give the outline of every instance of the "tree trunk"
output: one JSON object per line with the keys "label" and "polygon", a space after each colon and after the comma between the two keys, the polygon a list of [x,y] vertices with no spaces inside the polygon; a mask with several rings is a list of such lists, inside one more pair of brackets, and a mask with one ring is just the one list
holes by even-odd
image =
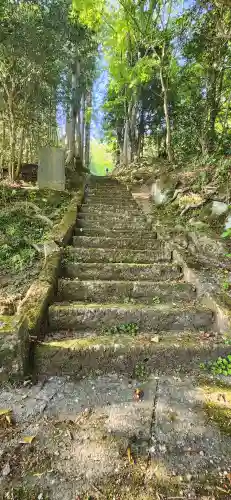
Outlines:
{"label": "tree trunk", "polygon": [[85,159],[84,164],[86,168],[89,168],[90,164],[90,136],[91,116],[92,96],[92,91],[90,88],[87,92],[86,97],[86,111],[85,130],[85,135],[84,133],[85,139]]}
{"label": "tree trunk", "polygon": [[19,177],[22,161],[23,153],[24,139],[25,135],[25,131],[24,127],[22,127],[20,132],[19,147],[19,152],[18,156],[17,167],[15,177],[18,178],[18,175]]}
{"label": "tree trunk", "polygon": [[171,137],[171,129],[169,113],[168,104],[168,86],[164,76],[164,70],[165,48],[165,43],[163,43],[161,60],[160,61],[160,78],[163,97],[163,104],[164,112],[166,127],[166,148],[168,159],[171,163],[173,160],[173,153]]}
{"label": "tree trunk", "polygon": [[131,161],[135,160],[134,159],[135,154],[137,154],[137,150],[138,146],[136,131],[136,125],[137,105],[135,101],[135,103],[131,102],[131,105],[129,111],[130,112],[129,117],[129,137],[131,153]]}
{"label": "tree trunk", "polygon": [[3,176],[3,172],[5,157],[5,143],[6,137],[5,124],[4,115],[2,115],[2,132],[1,149],[0,166],[0,178],[4,177]]}
{"label": "tree trunk", "polygon": [[71,113],[70,136],[70,147],[67,162],[73,166],[74,166],[74,160],[76,153],[76,126],[78,106],[77,97],[78,82],[80,74],[80,66],[78,58],[76,58],[72,66],[72,96]]}
{"label": "tree trunk", "polygon": [[77,111],[76,129],[76,135],[77,151],[78,155],[82,161],[82,149],[81,132],[81,118],[80,107]]}
{"label": "tree trunk", "polygon": [[122,162],[126,167],[131,161],[131,156],[132,158],[131,149],[131,140],[130,142],[131,136],[131,131],[130,122],[129,118],[131,117],[132,109],[132,102],[130,101],[128,108],[125,113],[126,119],[124,127],[124,134],[123,149]]}
{"label": "tree trunk", "polygon": [[144,115],[143,108],[142,106],[140,117],[138,135],[137,153],[138,160],[143,155],[144,139]]}
{"label": "tree trunk", "polygon": [[29,141],[28,137],[26,137],[25,142],[25,146],[24,157],[25,163],[28,163],[29,161]]}
{"label": "tree trunk", "polygon": [[11,180],[14,180],[15,161],[15,154],[16,136],[16,129],[14,119],[13,120],[11,124],[10,144],[10,155],[9,172],[9,176]]}
{"label": "tree trunk", "polygon": [[82,112],[81,129],[81,145],[82,147],[81,152],[81,156],[83,164],[84,166],[85,158],[84,150],[85,148],[85,112],[86,98],[85,94],[83,94],[82,99]]}
{"label": "tree trunk", "polygon": [[130,156],[129,147],[129,122],[127,117],[125,124],[124,131],[124,140],[123,147],[122,164],[124,164],[126,166],[128,165]]}

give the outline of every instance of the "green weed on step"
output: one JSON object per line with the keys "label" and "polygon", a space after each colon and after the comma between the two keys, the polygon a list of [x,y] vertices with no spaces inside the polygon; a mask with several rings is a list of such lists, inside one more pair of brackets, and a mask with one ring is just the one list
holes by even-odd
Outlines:
{"label": "green weed on step", "polygon": [[103,334],[110,335],[121,334],[128,334],[132,336],[138,335],[137,334],[139,330],[139,327],[137,323],[122,323],[122,324],[111,326],[113,327],[107,327],[103,330]]}
{"label": "green weed on step", "polygon": [[218,375],[231,376],[231,354],[230,354],[225,357],[219,357],[214,361],[210,361],[206,363],[201,363],[200,366],[201,369],[206,369],[212,372],[214,375]]}

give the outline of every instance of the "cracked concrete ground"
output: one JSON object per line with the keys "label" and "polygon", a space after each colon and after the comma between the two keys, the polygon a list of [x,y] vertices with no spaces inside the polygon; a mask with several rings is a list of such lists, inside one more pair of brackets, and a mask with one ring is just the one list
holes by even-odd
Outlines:
{"label": "cracked concrete ground", "polygon": [[[221,498],[231,498],[223,487],[224,479],[230,472],[231,437],[222,433],[214,423],[208,422],[203,406],[208,395],[195,378],[185,376],[170,377],[154,375],[142,383],[114,374],[75,382],[63,377],[52,377],[37,384],[14,388],[5,386],[0,393],[0,410],[11,409],[15,425],[3,425],[0,429],[0,479],[1,489],[0,498],[22,500],[43,499],[66,500],[107,498],[116,500],[137,498],[144,499],[196,498],[213,500],[219,497],[219,488],[224,489]],[[142,388],[144,395],[142,400],[134,400],[134,391],[137,387]],[[31,443],[22,443],[24,437],[35,436]],[[217,397],[213,390],[209,396],[213,400]],[[227,407],[231,407],[231,400],[226,399]],[[211,477],[215,478],[215,483],[211,482]],[[203,481],[203,494],[200,489]]]}

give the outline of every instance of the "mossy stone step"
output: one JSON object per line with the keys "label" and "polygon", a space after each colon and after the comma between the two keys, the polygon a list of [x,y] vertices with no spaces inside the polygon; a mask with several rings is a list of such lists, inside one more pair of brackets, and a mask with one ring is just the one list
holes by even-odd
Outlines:
{"label": "mossy stone step", "polygon": [[79,332],[72,332],[74,336],[67,338],[67,332],[60,332],[53,336],[48,336],[45,341],[37,346],[35,355],[36,367],[39,374],[44,375],[66,375],[79,378],[89,376],[115,372],[119,374],[127,374],[132,377],[138,378],[147,377],[150,372],[155,372],[175,375],[176,372],[186,373],[199,372],[199,364],[210,359],[215,359],[219,356],[226,356],[229,352],[229,346],[212,341],[202,344],[198,333],[185,331],[183,332],[161,332],[158,343],[150,340],[156,336],[150,335],[139,335],[132,337],[128,335],[98,336],[93,332],[89,333],[88,337],[78,338]]}
{"label": "mossy stone step", "polygon": [[107,191],[103,192],[95,191],[97,192],[91,192],[91,190],[90,190],[86,192],[86,196],[90,199],[109,199],[110,201],[111,197],[111,195],[112,193],[114,198],[119,200],[120,199],[124,200],[125,199],[132,199],[132,195],[131,192],[127,191],[128,192],[121,192],[118,190],[114,192],[111,191],[111,189],[107,189]]}
{"label": "mossy stone step", "polygon": [[105,205],[99,206],[101,205],[97,205],[85,204],[81,206],[81,209],[80,214],[99,214],[100,217],[102,215],[100,214],[105,214],[112,213],[118,215],[122,214],[134,216],[138,215],[142,215],[142,212],[137,208],[132,207],[127,209],[123,208],[117,208],[114,206],[109,206],[105,207]]}
{"label": "mossy stone step", "polygon": [[130,263],[130,262],[141,263],[148,263],[148,264],[160,261],[171,261],[171,252],[164,243],[158,241],[159,245],[153,250],[121,249],[110,249],[110,251],[106,248],[86,248],[82,247],[77,249],[70,247],[66,250],[64,256],[64,260],[71,262],[94,262],[121,263],[125,262]]}
{"label": "mossy stone step", "polygon": [[130,228],[124,228],[106,227],[103,225],[100,227],[93,227],[89,228],[81,227],[76,227],[74,231],[74,236],[86,236],[99,237],[114,238],[115,240],[125,238],[130,240],[134,239],[135,243],[139,239],[152,240],[157,238],[157,233],[152,230],[148,230],[140,232],[139,230]]}
{"label": "mossy stone step", "polygon": [[109,281],[95,280],[87,281],[60,279],[58,285],[58,292],[57,297],[60,302],[69,301],[105,302],[105,298],[111,302],[130,303],[136,303],[154,304],[165,301],[167,302],[192,301],[196,299],[196,292],[190,284],[178,282],[164,283],[165,282],[117,281]]}
{"label": "mossy stone step", "polygon": [[142,230],[138,229],[130,228],[124,228],[106,227],[103,223],[101,227],[93,227],[89,228],[81,227],[76,227],[74,231],[74,235],[79,236],[85,236],[113,238],[126,239],[134,239],[134,241],[138,241],[138,239],[153,240],[157,240],[157,233],[151,229]]}
{"label": "mossy stone step", "polygon": [[107,199],[105,198],[100,198],[90,199],[89,197],[85,198],[85,203],[88,204],[94,205],[95,204],[109,205],[121,207],[133,207],[137,206],[136,202],[132,198],[126,199],[119,198],[119,199],[112,195],[111,196],[111,197]]}
{"label": "mossy stone step", "polygon": [[[103,235],[96,236],[96,229],[91,230],[87,229],[89,236],[85,236],[86,229],[84,227],[82,232],[80,231],[81,236],[73,236],[73,247],[98,248],[96,247],[105,248],[123,248],[136,249],[134,248],[142,249],[151,250],[159,247],[159,240],[156,239],[156,233],[152,232],[150,237],[148,238],[146,233],[132,233],[132,237],[125,236],[129,233],[126,232],[124,236],[119,232],[114,231],[113,233],[111,229],[107,230],[112,236]],[[105,228],[99,229],[98,228],[98,232],[106,233]]]}
{"label": "mossy stone step", "polygon": [[105,211],[106,212],[85,213],[81,213],[83,212],[78,213],[78,219],[80,219],[83,221],[103,222],[106,223],[110,220],[110,223],[114,221],[117,223],[118,221],[127,223],[128,222],[131,224],[139,222],[139,223],[144,225],[145,226],[147,224],[145,216],[139,213],[135,214],[128,214],[124,212],[124,213],[109,212]]}
{"label": "mossy stone step", "polygon": [[97,279],[98,280],[111,280],[152,281],[175,280],[182,277],[182,272],[179,266],[171,264],[148,264],[126,263],[78,263],[67,261],[62,261],[62,271],[64,276],[68,278],[77,278],[85,280]]}
{"label": "mossy stone step", "polygon": [[77,227],[89,229],[94,228],[101,228],[103,223],[104,227],[106,227],[110,229],[124,229],[122,230],[128,229],[139,230],[142,226],[147,232],[147,222],[145,226],[145,222],[137,220],[138,221],[120,220],[122,219],[100,220],[99,218],[95,219],[89,219],[91,218],[84,219],[80,219],[78,218],[76,222]]}
{"label": "mossy stone step", "polygon": [[92,208],[98,209],[99,207],[103,209],[107,209],[107,207],[111,207],[109,208],[113,210],[115,209],[124,210],[122,209],[128,210],[128,209],[132,210],[136,210],[138,206],[136,202],[131,200],[127,201],[119,202],[115,200],[114,199],[112,195],[111,199],[106,202],[101,200],[89,201],[89,200],[85,198],[84,201],[84,206],[88,206]]}
{"label": "mossy stone step", "polygon": [[102,333],[105,327],[109,328],[120,324],[129,323],[134,323],[138,324],[140,332],[168,330],[173,330],[194,329],[212,327],[213,321],[213,313],[204,307],[198,306],[193,306],[183,303],[178,307],[171,304],[160,304],[151,306],[140,304],[135,305],[114,303],[110,304],[104,303],[101,304],[95,303],[88,304],[80,302],[72,303],[60,303],[50,306],[49,311],[48,319],[50,331],[65,330],[84,330],[91,329],[97,332]]}
{"label": "mossy stone step", "polygon": [[118,186],[108,186],[106,187],[95,188],[89,187],[86,190],[86,192],[92,195],[99,196],[107,196],[111,194],[112,193],[117,195],[118,196],[127,196],[131,195],[131,191],[125,188],[118,188]]}
{"label": "mossy stone step", "polygon": [[131,192],[122,193],[118,195],[118,193],[112,192],[110,191],[112,190],[108,190],[108,192],[103,194],[104,193],[99,193],[91,194],[91,192],[87,191],[85,193],[85,198],[89,200],[94,203],[94,202],[102,199],[104,203],[105,200],[106,202],[115,200],[120,201],[126,201],[130,202],[135,201],[135,200]]}

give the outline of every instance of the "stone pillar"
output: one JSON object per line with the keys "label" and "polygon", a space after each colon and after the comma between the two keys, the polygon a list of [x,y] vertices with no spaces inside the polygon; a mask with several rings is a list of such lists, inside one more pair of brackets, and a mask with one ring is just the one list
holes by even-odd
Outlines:
{"label": "stone pillar", "polygon": [[57,190],[65,190],[65,153],[64,149],[59,148],[55,147],[44,147],[39,150],[38,175],[38,185],[40,189],[45,189],[45,188]]}

